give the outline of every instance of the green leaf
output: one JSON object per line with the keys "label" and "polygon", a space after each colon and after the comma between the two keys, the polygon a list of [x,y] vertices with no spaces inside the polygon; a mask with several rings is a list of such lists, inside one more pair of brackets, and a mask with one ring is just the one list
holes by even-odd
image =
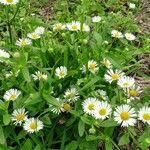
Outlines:
{"label": "green leaf", "polygon": [[4,135],[2,126],[0,126],[0,144],[5,144],[6,143]]}
{"label": "green leaf", "polygon": [[31,80],[28,68],[27,67],[23,67],[25,68],[22,68],[22,72],[24,77],[27,82],[31,82]]}
{"label": "green leaf", "polygon": [[3,116],[3,121],[4,125],[8,125],[9,124],[11,119],[9,114],[7,113],[6,112]]}
{"label": "green leaf", "polygon": [[2,110],[6,110],[6,106],[4,102],[1,100],[0,101],[0,109]]}
{"label": "green leaf", "polygon": [[87,137],[86,135],[86,140],[89,141],[93,141],[103,139],[104,141],[105,138],[101,136],[92,135],[88,135]]}
{"label": "green leaf", "polygon": [[53,105],[58,106],[60,105],[56,98],[55,98],[51,96],[47,97],[45,97],[45,99],[48,103]]}
{"label": "green leaf", "polygon": [[102,124],[101,122],[99,126],[102,127],[110,127],[117,126],[117,124],[114,120],[110,119],[105,121],[102,122]]}
{"label": "green leaf", "polygon": [[69,143],[65,148],[65,150],[76,150],[78,147],[78,142],[77,141],[73,141]]}
{"label": "green leaf", "polygon": [[78,129],[79,135],[81,138],[84,134],[85,128],[85,124],[81,119],[78,124]]}
{"label": "green leaf", "polygon": [[127,133],[125,134],[120,138],[118,146],[119,145],[122,146],[120,145],[125,145],[129,143],[130,142],[129,138],[129,134]]}
{"label": "green leaf", "polygon": [[41,149],[40,145],[38,145],[33,149],[36,150],[41,150]]}
{"label": "green leaf", "polygon": [[94,84],[100,80],[100,77],[96,77],[94,78],[90,81],[83,87],[78,91],[83,91],[94,85]]}
{"label": "green leaf", "polygon": [[32,144],[30,139],[28,138],[22,147],[21,150],[32,150]]}
{"label": "green leaf", "polygon": [[111,142],[106,142],[105,145],[105,150],[113,150],[113,146]]}

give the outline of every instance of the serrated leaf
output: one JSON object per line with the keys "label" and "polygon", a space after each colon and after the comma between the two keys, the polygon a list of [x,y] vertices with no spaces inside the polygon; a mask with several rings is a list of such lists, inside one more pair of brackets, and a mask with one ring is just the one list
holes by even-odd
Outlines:
{"label": "serrated leaf", "polygon": [[121,145],[119,146],[124,145],[125,145],[129,143],[130,142],[129,138],[129,134],[127,133],[128,134],[124,134],[120,139],[118,145]]}
{"label": "serrated leaf", "polygon": [[81,119],[78,124],[78,129],[79,135],[81,138],[84,134],[85,128],[85,124]]}

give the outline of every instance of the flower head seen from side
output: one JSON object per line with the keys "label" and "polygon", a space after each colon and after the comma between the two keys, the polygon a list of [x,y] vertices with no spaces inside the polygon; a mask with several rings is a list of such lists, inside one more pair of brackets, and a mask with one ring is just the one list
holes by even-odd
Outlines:
{"label": "flower head seen from side", "polygon": [[21,93],[22,92],[16,89],[9,89],[9,90],[5,92],[4,97],[3,95],[4,100],[8,101],[12,100],[13,101],[17,99]]}
{"label": "flower head seen from side", "polygon": [[97,105],[93,114],[93,117],[97,118],[95,119],[100,119],[104,120],[104,119],[108,118],[111,113],[112,110],[110,105],[105,101],[98,102],[98,105]]}
{"label": "flower head seen from side", "polygon": [[98,103],[98,100],[95,98],[89,97],[91,98],[88,98],[85,100],[84,101],[82,104],[83,108],[83,111],[88,114],[91,115],[93,114],[95,110]]}
{"label": "flower head seen from side", "polygon": [[47,75],[39,71],[38,71],[33,74],[32,75],[32,76],[35,81],[37,80],[41,81],[39,80],[47,80]]}
{"label": "flower head seen from side", "polygon": [[66,26],[68,30],[73,31],[79,31],[81,27],[81,23],[77,21],[72,21],[72,22],[67,24]]}
{"label": "flower head seen from side", "polygon": [[34,32],[36,34],[40,36],[40,35],[44,34],[45,30],[45,28],[43,27],[37,27]]}
{"label": "flower head seen from side", "polygon": [[130,41],[132,41],[136,39],[136,38],[133,34],[129,33],[125,33],[125,38]]}
{"label": "flower head seen from side", "polygon": [[16,45],[20,47],[22,47],[27,46],[32,44],[31,40],[27,38],[23,38],[25,39],[20,39],[16,41]]}
{"label": "flower head seen from side", "polygon": [[108,59],[104,58],[103,59],[102,64],[108,69],[112,68],[112,64],[111,63]]}
{"label": "flower head seen from side", "polygon": [[137,116],[134,109],[130,106],[126,104],[124,104],[122,105],[117,107],[114,113],[114,120],[117,122],[119,122],[117,123],[122,125],[120,126],[126,127],[130,126],[134,126],[136,122],[136,118]]}
{"label": "flower head seen from side", "polygon": [[14,5],[18,3],[20,1],[18,0],[0,0],[0,4],[1,3],[5,5]]}
{"label": "flower head seen from side", "polygon": [[17,125],[19,124],[20,126],[27,118],[27,111],[26,113],[24,108],[19,108],[21,109],[14,110],[12,114],[12,118],[11,116],[12,121],[14,121],[14,124]]}
{"label": "flower head seen from side", "polygon": [[3,60],[1,60],[2,57],[2,59],[5,58],[10,58],[10,54],[7,52],[1,49],[0,48],[0,62],[3,62]]}
{"label": "flower head seen from side", "polygon": [[76,89],[77,88],[69,88],[71,89],[67,89],[64,96],[67,101],[70,102],[74,102],[78,100],[79,99],[79,95]]}
{"label": "flower head seen from side", "polygon": [[123,38],[123,34],[120,32],[116,30],[112,30],[111,33],[112,37],[119,38]]}
{"label": "flower head seen from side", "polygon": [[53,31],[58,31],[66,29],[66,25],[65,25],[61,23],[57,23],[53,25]]}
{"label": "flower head seen from side", "polygon": [[132,87],[133,86],[135,82],[134,78],[127,76],[123,76],[119,79],[117,84],[122,88],[127,88],[125,89]]}
{"label": "flower head seen from side", "polygon": [[58,114],[58,115],[62,112],[64,112],[63,106],[64,104],[64,100],[60,99],[61,98],[56,98],[56,100],[58,103],[58,105],[57,106],[50,104],[49,107],[52,113],[53,112],[54,114]]}
{"label": "flower head seen from side", "polygon": [[31,33],[28,33],[27,35],[30,39],[35,40],[40,38],[40,35],[35,33],[35,32]]}
{"label": "flower head seen from side", "polygon": [[26,119],[23,125],[24,130],[30,133],[38,132],[39,130],[43,129],[44,125],[43,126],[43,122],[36,118],[28,118],[30,119]]}
{"label": "flower head seen from side", "polygon": [[113,71],[111,68],[110,70],[108,70],[104,77],[106,78],[104,79],[110,83],[113,81],[116,81],[120,79],[124,74],[122,71],[118,70]]}
{"label": "flower head seen from side", "polygon": [[92,18],[92,22],[96,23],[101,21],[101,17],[99,16],[95,16],[93,17]]}
{"label": "flower head seen from side", "polygon": [[88,68],[91,73],[95,74],[99,69],[97,62],[93,60],[89,60],[88,63]]}
{"label": "flower head seen from side", "polygon": [[139,111],[138,115],[138,119],[142,121],[144,123],[148,123],[150,126],[150,107],[146,106],[143,106]]}
{"label": "flower head seen from side", "polygon": [[86,32],[90,32],[90,27],[88,25],[84,23],[82,27],[82,31]]}
{"label": "flower head seen from side", "polygon": [[59,66],[61,67],[57,67],[55,71],[55,75],[60,79],[65,77],[67,74],[67,68],[64,66]]}
{"label": "flower head seen from side", "polygon": [[132,100],[141,98],[139,96],[142,92],[141,88],[138,86],[134,84],[134,85],[128,88],[127,91],[128,97]]}

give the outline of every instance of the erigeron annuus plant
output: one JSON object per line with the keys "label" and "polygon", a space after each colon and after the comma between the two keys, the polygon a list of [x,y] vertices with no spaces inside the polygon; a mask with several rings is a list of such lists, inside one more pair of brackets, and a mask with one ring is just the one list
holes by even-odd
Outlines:
{"label": "erigeron annuus plant", "polygon": [[[30,15],[36,6],[32,5],[27,1],[1,1],[1,6],[14,11],[6,12],[9,17],[5,23],[9,36],[3,38],[4,43],[0,45],[0,68],[2,72],[0,75],[0,82],[1,86],[0,91],[0,148],[9,149],[40,149],[81,150],[85,149],[96,150],[99,144],[101,148],[108,150],[118,149],[122,150],[128,148],[132,149],[137,148],[145,150],[148,146],[150,117],[149,104],[144,95],[144,91],[138,84],[134,78],[130,69],[129,63],[136,55],[131,56],[137,49],[133,43],[139,40],[138,34],[134,34],[137,29],[126,27],[134,25],[132,21],[121,14],[120,7],[118,13],[108,13],[106,16],[103,8],[111,6],[108,1],[106,7],[97,1],[82,0],[80,3],[61,0],[57,8],[62,13],[66,15],[61,15],[56,12],[52,21],[48,23],[43,22],[40,17]],[[66,7],[60,7],[62,3]],[[8,5],[7,8],[3,5]]]}

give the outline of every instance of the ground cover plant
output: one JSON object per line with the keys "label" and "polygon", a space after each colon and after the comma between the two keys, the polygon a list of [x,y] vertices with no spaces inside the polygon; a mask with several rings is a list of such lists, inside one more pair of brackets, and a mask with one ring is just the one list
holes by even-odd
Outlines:
{"label": "ground cover plant", "polygon": [[[148,75],[141,70],[141,61],[137,59],[139,55],[149,52],[149,42],[148,35],[143,34],[133,18],[133,14],[140,10],[140,0],[134,0],[130,1],[122,0],[57,0],[52,2],[48,0],[31,1],[21,0],[0,0],[0,102],[0,150],[50,150],[54,149],[67,150],[148,150],[150,145],[150,112],[148,88],[140,87],[136,81],[135,76],[139,76],[148,80]],[[53,4],[52,20],[49,20],[41,16],[39,12],[42,7],[52,7]]]}

